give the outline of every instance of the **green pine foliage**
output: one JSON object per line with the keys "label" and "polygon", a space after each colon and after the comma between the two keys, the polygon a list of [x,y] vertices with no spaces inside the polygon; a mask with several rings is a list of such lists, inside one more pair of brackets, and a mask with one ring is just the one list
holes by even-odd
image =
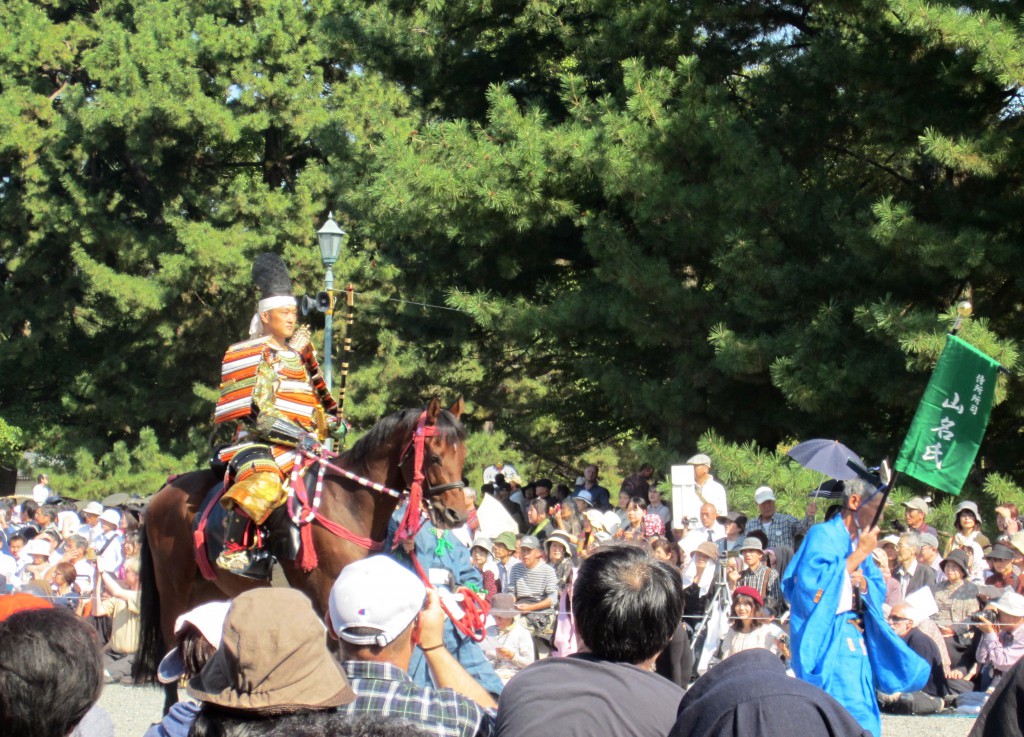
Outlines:
{"label": "green pine foliage", "polygon": [[[0,405],[29,447],[44,447],[70,465],[143,446],[143,428],[151,428],[161,452],[183,459],[204,452],[223,349],[243,337],[256,300],[248,279],[251,258],[264,249],[284,254],[300,292],[320,290],[323,278],[313,234],[331,210],[349,234],[335,279],[358,290],[346,414],[360,429],[397,408],[467,396],[475,467],[502,457],[519,459],[527,471],[571,478],[588,459],[600,458],[611,490],[647,456],[663,469],[704,442],[725,443],[723,472],[735,472],[741,498],[762,482],[797,491],[810,481],[767,453],[799,438],[836,437],[873,459],[895,454],[961,299],[976,307],[959,334],[1016,372],[1021,339],[1021,189],[1024,44],[1018,20],[1003,6],[898,0],[828,4],[611,3],[604,0],[444,3],[131,0],[91,5],[10,1],[0,11]],[[1002,377],[983,455],[968,490],[996,498],[1022,477],[1019,429],[1024,401]],[[747,448],[736,469],[728,467],[731,446]]]}

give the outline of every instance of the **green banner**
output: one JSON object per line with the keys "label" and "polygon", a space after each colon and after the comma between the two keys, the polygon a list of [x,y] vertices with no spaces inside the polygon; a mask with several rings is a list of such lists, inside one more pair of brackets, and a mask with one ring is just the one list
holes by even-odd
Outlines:
{"label": "green banner", "polygon": [[895,465],[896,469],[938,489],[955,495],[959,494],[975,459],[988,423],[999,367],[998,362],[957,337],[950,334],[913,420]]}

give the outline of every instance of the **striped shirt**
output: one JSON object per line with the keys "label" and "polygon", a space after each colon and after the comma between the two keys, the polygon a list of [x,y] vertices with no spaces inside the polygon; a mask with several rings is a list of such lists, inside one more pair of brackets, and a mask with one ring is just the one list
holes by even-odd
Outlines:
{"label": "striped shirt", "polygon": [[417,686],[405,671],[390,663],[349,660],[342,664],[356,697],[355,701],[338,709],[353,716],[372,715],[398,719],[410,723],[427,734],[439,737],[491,737],[496,716],[450,688],[437,689]]}
{"label": "striped shirt", "polygon": [[510,575],[509,590],[515,597],[517,602],[526,602],[535,603],[547,598],[551,608],[557,606],[559,598],[558,580],[555,570],[547,563],[540,562],[531,570],[524,565],[514,567]]}

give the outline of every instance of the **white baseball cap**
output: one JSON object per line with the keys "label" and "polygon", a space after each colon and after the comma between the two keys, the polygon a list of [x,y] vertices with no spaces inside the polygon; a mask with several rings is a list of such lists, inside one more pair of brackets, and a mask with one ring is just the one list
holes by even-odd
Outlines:
{"label": "white baseball cap", "polygon": [[[332,587],[329,599],[330,624],[338,638],[351,644],[385,646],[391,643],[406,630],[422,609],[427,589],[416,575],[385,555],[376,555],[350,564],[343,569]],[[373,630],[375,634],[356,633],[349,631],[358,628]]]}
{"label": "white baseball cap", "polygon": [[[175,621],[174,634],[180,634],[188,624],[194,625],[202,635],[215,649],[219,648],[223,632],[223,624],[231,603],[227,600],[203,604],[179,616]],[[164,656],[158,667],[157,679],[162,683],[176,683],[185,673],[185,664],[180,655],[177,646]]]}
{"label": "white baseball cap", "polygon": [[767,486],[761,486],[756,489],[755,494],[755,502],[759,505],[767,501],[775,501],[776,497],[772,489]]}
{"label": "white baseball cap", "polygon": [[991,606],[1012,616],[1019,617],[1024,616],[1024,595],[1019,594],[1008,588],[1006,588],[999,598],[994,601],[990,602]]}

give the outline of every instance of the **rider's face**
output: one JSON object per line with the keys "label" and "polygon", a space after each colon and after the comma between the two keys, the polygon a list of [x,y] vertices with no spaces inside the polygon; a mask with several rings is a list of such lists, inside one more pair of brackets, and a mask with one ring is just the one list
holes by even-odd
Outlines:
{"label": "rider's face", "polygon": [[297,319],[297,308],[293,306],[286,306],[269,310],[260,314],[266,333],[281,342],[285,342],[294,335]]}

